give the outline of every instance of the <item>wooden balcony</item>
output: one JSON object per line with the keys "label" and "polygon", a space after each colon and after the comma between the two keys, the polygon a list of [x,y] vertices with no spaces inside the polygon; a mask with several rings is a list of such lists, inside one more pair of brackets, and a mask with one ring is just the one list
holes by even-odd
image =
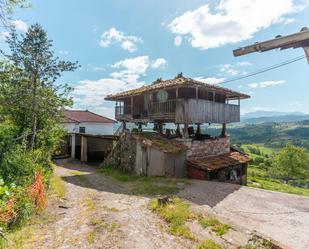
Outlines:
{"label": "wooden balcony", "polygon": [[116,119],[120,121],[127,121],[138,122],[139,120],[144,122],[147,121],[151,122],[156,120],[159,121],[194,124],[195,123],[223,123],[240,122],[240,105],[235,105],[222,103],[200,99],[178,99],[176,100],[169,100],[165,102],[153,102],[148,104],[147,108],[140,108],[137,106],[117,106],[116,109]]}

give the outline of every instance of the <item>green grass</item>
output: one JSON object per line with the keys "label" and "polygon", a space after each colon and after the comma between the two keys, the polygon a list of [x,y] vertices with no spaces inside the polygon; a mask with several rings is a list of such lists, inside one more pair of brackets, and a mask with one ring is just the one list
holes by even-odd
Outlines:
{"label": "green grass", "polygon": [[53,194],[60,198],[64,198],[65,197],[66,189],[65,185],[62,179],[59,177],[55,175],[53,175],[50,181],[51,190]]}
{"label": "green grass", "polygon": [[309,196],[309,189],[302,188],[296,187],[286,184],[283,183],[278,180],[270,178],[264,178],[256,176],[250,176],[249,174],[248,179],[248,186],[251,187],[259,188],[267,190],[275,191],[293,194],[301,195],[305,196]]}
{"label": "green grass", "polygon": [[186,222],[195,218],[195,214],[190,211],[190,205],[184,202],[180,199],[174,196],[171,201],[165,205],[160,205],[157,199],[151,200],[149,204],[149,208],[156,213],[165,220],[168,224],[168,229],[170,233],[177,236],[181,236],[188,239],[192,240],[196,240],[195,236],[194,236],[190,230],[185,224]]}
{"label": "green grass", "polygon": [[230,226],[226,224],[221,223],[219,220],[213,217],[206,217],[200,216],[198,219],[199,224],[204,228],[210,227],[212,232],[214,232],[216,235],[221,237],[222,236],[227,233],[230,228]]}
{"label": "green grass", "polygon": [[197,248],[200,249],[223,249],[221,245],[218,244],[214,241],[209,239],[205,241],[204,242],[199,244]]}
{"label": "green grass", "polygon": [[115,179],[115,180],[119,181],[123,183],[130,189],[133,194],[138,195],[148,195],[152,196],[160,194],[175,194],[178,192],[177,183],[182,182],[184,183],[186,181],[178,179],[161,177],[150,177],[138,176],[131,173],[126,173],[116,169],[110,168],[101,168],[100,172]]}

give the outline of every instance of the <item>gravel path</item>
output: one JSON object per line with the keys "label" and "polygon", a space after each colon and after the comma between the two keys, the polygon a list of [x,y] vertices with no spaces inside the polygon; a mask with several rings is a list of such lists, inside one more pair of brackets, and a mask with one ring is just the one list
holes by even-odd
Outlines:
{"label": "gravel path", "polygon": [[194,181],[178,194],[196,205],[200,210],[204,210],[206,213],[213,212],[219,217],[234,225],[250,231],[255,230],[260,233],[277,241],[284,245],[294,249],[309,249],[309,198],[300,196],[275,192],[229,184],[194,180]]}
{"label": "gravel path", "polygon": [[146,207],[150,198],[130,195],[124,187],[110,178],[96,172],[96,168],[85,165],[72,164],[59,161],[56,170],[56,174],[64,180],[66,188],[66,198],[60,203],[51,202],[48,211],[53,213],[57,218],[53,223],[49,223],[46,227],[42,227],[36,239],[32,239],[24,248],[74,249],[117,248],[139,249],[150,248],[191,248],[191,242],[169,235],[163,227],[162,221]]}

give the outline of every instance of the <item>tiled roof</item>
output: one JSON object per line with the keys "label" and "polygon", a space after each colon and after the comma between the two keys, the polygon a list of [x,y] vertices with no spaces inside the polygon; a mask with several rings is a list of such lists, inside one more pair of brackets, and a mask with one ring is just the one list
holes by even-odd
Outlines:
{"label": "tiled roof", "polygon": [[188,159],[186,163],[189,167],[190,166],[207,171],[214,171],[219,169],[226,168],[231,166],[235,166],[241,164],[246,163],[250,161],[250,159],[247,155],[237,152],[234,151],[227,154],[220,155],[216,156],[211,156],[200,159]]}
{"label": "tiled roof", "polygon": [[79,122],[77,123],[85,122],[104,123],[115,123],[115,121],[106,117],[96,114],[87,110],[65,110],[64,115],[64,122],[73,123]]}
{"label": "tiled roof", "polygon": [[250,96],[246,94],[234,91],[227,88],[225,88],[221,87],[195,80],[191,78],[181,76],[173,79],[166,80],[155,82],[149,85],[145,85],[139,88],[130,90],[112,95],[109,95],[104,99],[109,100],[117,100],[117,99],[126,97],[139,94],[146,92],[162,89],[167,88],[179,86],[179,87],[184,86],[197,86],[225,94],[228,98],[239,98],[243,99],[250,98]]}

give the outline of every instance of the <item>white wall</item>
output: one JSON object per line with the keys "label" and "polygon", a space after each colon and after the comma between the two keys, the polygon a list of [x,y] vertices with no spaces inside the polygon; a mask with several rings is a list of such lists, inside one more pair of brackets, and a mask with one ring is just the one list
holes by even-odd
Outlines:
{"label": "white wall", "polygon": [[96,135],[112,135],[114,134],[113,127],[114,126],[113,123],[101,123],[87,122],[83,122],[81,123],[62,123],[63,127],[68,130],[69,133],[79,133],[79,127],[85,127],[86,131],[85,130],[85,134]]}

